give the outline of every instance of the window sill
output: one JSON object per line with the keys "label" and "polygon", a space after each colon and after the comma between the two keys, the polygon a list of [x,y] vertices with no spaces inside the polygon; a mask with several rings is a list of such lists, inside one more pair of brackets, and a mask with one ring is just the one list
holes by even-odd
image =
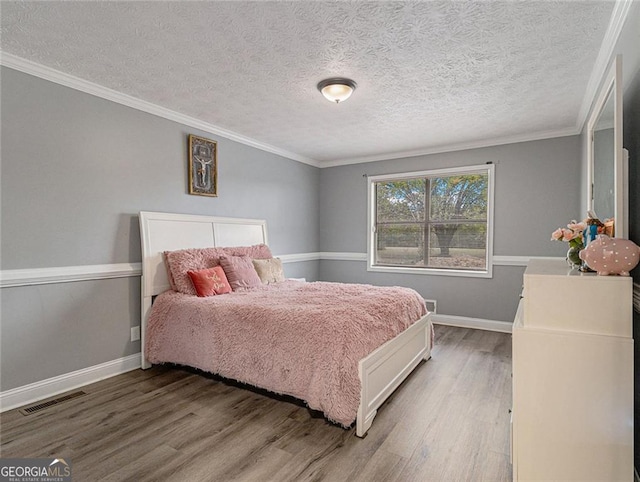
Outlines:
{"label": "window sill", "polygon": [[367,271],[394,274],[432,275],[441,276],[452,276],[474,278],[492,278],[492,269],[481,271],[458,270],[452,269],[418,268],[383,266],[377,266],[367,265]]}

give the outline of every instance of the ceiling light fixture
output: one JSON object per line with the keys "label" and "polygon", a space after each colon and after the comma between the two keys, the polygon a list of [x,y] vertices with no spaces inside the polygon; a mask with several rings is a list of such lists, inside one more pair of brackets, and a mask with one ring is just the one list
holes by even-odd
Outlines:
{"label": "ceiling light fixture", "polygon": [[326,99],[332,102],[339,103],[349,98],[357,86],[356,82],[350,79],[344,78],[329,78],[319,82],[317,86],[318,89]]}

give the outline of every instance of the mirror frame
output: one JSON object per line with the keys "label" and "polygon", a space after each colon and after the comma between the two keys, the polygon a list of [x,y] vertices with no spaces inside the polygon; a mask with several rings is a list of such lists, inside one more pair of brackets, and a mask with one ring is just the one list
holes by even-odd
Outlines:
{"label": "mirror frame", "polygon": [[623,149],[623,118],[622,77],[622,55],[617,55],[605,76],[589,117],[587,127],[587,210],[593,210],[594,156],[594,128],[604,109],[610,93],[614,101],[614,201],[615,237],[628,239],[628,205],[627,178],[625,166],[625,159]]}

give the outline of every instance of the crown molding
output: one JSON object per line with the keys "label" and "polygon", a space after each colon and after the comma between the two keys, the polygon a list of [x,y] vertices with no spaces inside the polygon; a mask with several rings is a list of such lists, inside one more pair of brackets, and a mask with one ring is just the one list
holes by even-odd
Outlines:
{"label": "crown molding", "polygon": [[428,155],[482,148],[547,139],[577,135],[581,132],[577,129],[572,127],[564,129],[501,137],[470,142],[444,145],[429,148],[374,155],[340,160],[328,161],[321,161],[319,167],[323,168],[362,163],[393,160]]}
{"label": "crown molding", "polygon": [[135,109],[215,135],[252,147],[296,161],[316,167],[320,167],[318,161],[256,140],[240,134],[160,106],[71,75],[0,50],[0,65],[67,87]]}
{"label": "crown molding", "polygon": [[[450,144],[407,151],[391,152],[361,157],[324,161],[317,160],[264,143],[240,134],[137,98],[28,60],[0,50],[0,65],[82,92],[132,108],[252,147],[318,168],[324,168],[361,163],[394,160],[404,158],[474,149],[576,135],[581,132],[587,113],[582,113],[586,102],[590,106],[590,89],[594,92],[597,87],[591,87],[591,83],[598,80],[605,67],[594,68],[576,128],[546,131],[494,138],[477,141]],[[605,41],[612,44],[606,50],[604,42],[598,60],[603,55],[603,51],[611,52],[619,35],[633,0],[623,0],[616,3]]]}
{"label": "crown molding", "polygon": [[631,8],[634,0],[619,0],[615,2],[610,21],[589,79],[582,103],[576,122],[576,130],[581,133],[598,90],[613,56],[615,47]]}

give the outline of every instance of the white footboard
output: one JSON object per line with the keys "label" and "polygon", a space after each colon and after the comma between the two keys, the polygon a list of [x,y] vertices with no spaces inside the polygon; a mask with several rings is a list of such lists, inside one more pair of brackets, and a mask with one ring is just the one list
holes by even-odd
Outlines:
{"label": "white footboard", "polygon": [[356,421],[356,436],[363,437],[371,426],[378,409],[382,404],[405,379],[421,361],[430,357],[431,347],[431,325],[430,314],[427,314],[417,322],[393,339],[381,346],[359,362],[359,374],[361,382],[361,398]]}

